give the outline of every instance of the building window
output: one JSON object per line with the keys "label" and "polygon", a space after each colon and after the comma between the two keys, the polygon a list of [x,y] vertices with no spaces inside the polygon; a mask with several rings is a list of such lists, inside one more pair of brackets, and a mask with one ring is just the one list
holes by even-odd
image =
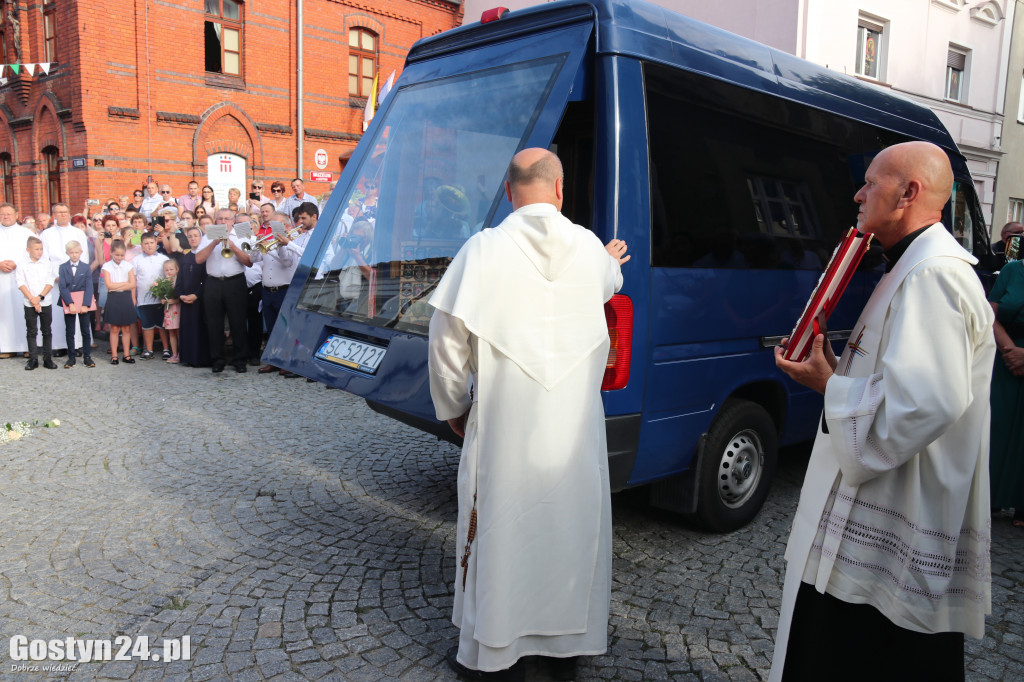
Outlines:
{"label": "building window", "polygon": [[1007,218],[1007,222],[1020,222],[1024,221],[1024,199],[1016,198],[1010,198],[1009,200]]}
{"label": "building window", "polygon": [[8,203],[14,204],[14,186],[12,168],[12,159],[10,153],[0,153],[0,176],[2,176],[3,188],[3,200]]}
{"label": "building window", "polygon": [[946,76],[945,83],[945,99],[963,103],[966,95],[966,66],[968,54],[962,50],[950,47],[947,54]]}
{"label": "building window", "polygon": [[56,3],[51,3],[44,6],[43,24],[44,34],[44,61],[54,63],[58,62],[56,48],[57,41],[55,28],[56,22]]}
{"label": "building window", "polygon": [[1018,112],[1018,121],[1024,124],[1024,75],[1022,75],[1019,99]]}
{"label": "building window", "polygon": [[883,67],[885,46],[884,41],[884,23],[861,17],[858,22],[856,74],[878,80],[884,80],[884,71]]}
{"label": "building window", "polygon": [[350,95],[360,97],[369,97],[373,87],[373,82],[376,71],[377,36],[368,30],[360,28],[354,28],[349,30],[349,89]]}
{"label": "building window", "polygon": [[235,0],[205,0],[206,19],[205,24],[205,67],[207,72],[221,73],[227,75],[242,76],[242,10],[241,3]]}
{"label": "building window", "polygon": [[61,195],[58,152],[56,147],[50,146],[43,149],[42,152],[46,173],[48,206],[53,206],[54,204],[62,202]]}

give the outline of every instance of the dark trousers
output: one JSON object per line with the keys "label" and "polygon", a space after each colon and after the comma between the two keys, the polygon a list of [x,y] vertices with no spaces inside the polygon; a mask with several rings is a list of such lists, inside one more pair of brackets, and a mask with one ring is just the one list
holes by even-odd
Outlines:
{"label": "dark trousers", "polygon": [[208,330],[209,347],[211,362],[214,367],[221,367],[225,366],[223,323],[226,314],[234,345],[233,364],[237,367],[243,367],[246,362],[246,314],[247,288],[244,275],[240,274],[223,280],[208,275],[204,283],[203,297],[205,305],[204,309]]}
{"label": "dark trousers", "polygon": [[262,284],[258,283],[248,289],[246,311],[247,342],[248,356],[259,360],[263,337],[263,321],[260,311],[260,305],[263,289]]}
{"label": "dark trousers", "polygon": [[287,292],[287,286],[274,291],[268,291],[264,286],[262,312],[265,325],[269,334],[272,334],[273,328],[280,311]]}
{"label": "dark trousers", "polygon": [[898,680],[902,682],[960,682],[965,679],[964,662],[964,634],[957,631],[929,634],[912,631],[897,626],[871,605],[844,602],[828,594],[819,594],[812,585],[802,582],[796,600],[784,667],[783,679],[787,682],[819,681],[840,682],[863,682],[867,680]]}
{"label": "dark trousers", "polygon": [[[44,360],[50,360],[52,353],[52,309],[51,305],[41,306],[41,310],[38,314],[32,306],[24,307],[27,342],[30,360],[36,359],[38,350],[36,339],[38,330],[37,323],[41,326],[43,345],[43,354]],[[75,353],[72,348],[71,353]]]}
{"label": "dark trousers", "polygon": [[65,332],[69,358],[68,364],[75,364],[75,345],[74,341],[75,333],[75,318],[77,317],[81,333],[83,345],[83,355],[85,359],[89,359],[91,354],[91,331],[90,312],[74,314],[65,313]]}

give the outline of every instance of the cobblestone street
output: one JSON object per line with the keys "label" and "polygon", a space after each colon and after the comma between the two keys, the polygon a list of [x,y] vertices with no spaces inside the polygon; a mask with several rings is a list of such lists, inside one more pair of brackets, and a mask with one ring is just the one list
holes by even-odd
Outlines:
{"label": "cobblestone street", "polygon": [[[35,428],[26,438],[0,446],[0,679],[43,679],[48,673],[12,672],[10,637],[107,639],[148,635],[151,642],[190,636],[191,661],[91,661],[51,676],[71,679],[196,680],[454,680],[442,657],[458,635],[450,620],[454,572],[455,481],[458,450],[370,411],[360,399],[306,381],[250,372],[244,375],[178,367],[156,360],[112,367],[100,353],[95,369],[23,371],[24,360],[0,360],[0,380],[5,389],[1,421],[61,420],[59,428]],[[726,535],[706,535],[642,504],[636,494],[614,495],[614,574],[609,654],[581,662],[580,679],[663,680],[759,680],[768,676],[781,592],[783,549],[808,452],[801,449],[784,452],[776,485],[760,517],[744,530]],[[1024,534],[1001,515],[993,520],[993,612],[984,641],[968,641],[968,680],[1024,679]],[[529,660],[527,679],[550,680],[543,661]]]}

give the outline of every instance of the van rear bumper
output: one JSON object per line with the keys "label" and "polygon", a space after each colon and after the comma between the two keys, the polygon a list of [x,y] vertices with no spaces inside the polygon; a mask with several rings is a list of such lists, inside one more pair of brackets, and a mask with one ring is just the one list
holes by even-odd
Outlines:
{"label": "van rear bumper", "polygon": [[[637,456],[641,421],[641,414],[605,417],[608,452],[610,487],[613,493],[626,488]],[[440,439],[461,446],[463,440],[457,436],[446,423],[415,416],[373,401],[366,400],[368,407],[376,412],[424,432],[430,433]]]}

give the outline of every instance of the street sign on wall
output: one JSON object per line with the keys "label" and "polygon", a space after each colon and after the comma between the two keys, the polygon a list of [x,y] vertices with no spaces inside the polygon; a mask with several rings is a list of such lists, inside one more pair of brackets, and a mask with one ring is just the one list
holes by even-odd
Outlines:
{"label": "street sign on wall", "polygon": [[309,171],[309,180],[312,182],[332,182],[334,179],[334,173],[329,171]]}

